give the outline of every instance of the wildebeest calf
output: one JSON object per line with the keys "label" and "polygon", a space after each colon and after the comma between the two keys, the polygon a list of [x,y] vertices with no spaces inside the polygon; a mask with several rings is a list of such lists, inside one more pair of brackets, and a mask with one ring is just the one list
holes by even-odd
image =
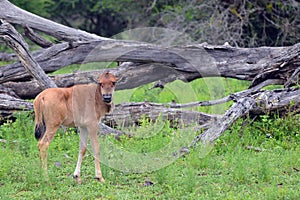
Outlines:
{"label": "wildebeest calf", "polygon": [[74,174],[74,178],[81,184],[80,173],[80,168],[83,157],[87,149],[87,144],[88,136],[89,134],[95,160],[95,173],[96,177],[100,182],[104,182],[100,167],[100,152],[97,134],[98,132],[98,124],[102,116],[111,111],[113,106],[112,99],[117,79],[112,73],[106,72],[100,76],[96,84],[88,84],[78,85],[68,88],[49,88],[40,93],[34,100],[35,122],[35,136],[38,140],[38,144],[42,166],[47,174],[47,166],[48,148],[58,128],[62,125],[69,127],[77,126],[80,131],[80,139],[78,160]]}

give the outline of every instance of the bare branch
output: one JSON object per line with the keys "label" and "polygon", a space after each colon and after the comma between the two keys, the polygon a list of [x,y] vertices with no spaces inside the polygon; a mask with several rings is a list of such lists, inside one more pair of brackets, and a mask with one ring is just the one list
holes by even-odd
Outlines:
{"label": "bare branch", "polygon": [[53,45],[54,44],[50,42],[45,39],[34,32],[30,27],[26,26],[24,27],[25,33],[25,35],[32,41],[38,45],[44,48],[47,48]]}
{"label": "bare branch", "polygon": [[284,87],[287,88],[291,86],[293,81],[295,81],[295,79],[299,76],[300,68],[300,63],[299,66],[290,77],[286,82],[285,81]]}
{"label": "bare branch", "polygon": [[194,147],[197,143],[201,141],[202,145],[206,145],[211,143],[221,136],[224,131],[228,129],[237,119],[250,113],[250,112],[259,113],[268,113],[274,111],[282,111],[286,112],[287,109],[297,110],[297,108],[299,113],[300,100],[299,98],[300,92],[300,88],[294,90],[288,89],[279,90],[275,91],[260,91],[254,94],[246,96],[241,98],[235,103],[232,106],[225,114],[225,115],[216,122],[205,132],[200,134],[196,137],[194,139],[188,148]]}
{"label": "bare branch", "polygon": [[1,20],[0,29],[0,35],[6,42],[16,53],[18,57],[23,65],[32,76],[37,79],[42,88],[55,87],[56,87],[56,85],[45,73],[41,68],[37,62],[35,61],[30,52],[27,44],[21,35],[15,30],[13,26],[3,20]]}

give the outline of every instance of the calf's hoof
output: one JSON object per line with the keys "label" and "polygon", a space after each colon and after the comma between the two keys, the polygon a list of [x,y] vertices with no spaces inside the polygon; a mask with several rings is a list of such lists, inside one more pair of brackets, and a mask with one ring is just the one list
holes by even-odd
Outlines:
{"label": "calf's hoof", "polygon": [[96,180],[102,183],[106,182],[105,181],[103,177],[96,177]]}
{"label": "calf's hoof", "polygon": [[73,177],[75,181],[79,184],[82,184],[82,181],[80,177],[76,175],[73,176]]}

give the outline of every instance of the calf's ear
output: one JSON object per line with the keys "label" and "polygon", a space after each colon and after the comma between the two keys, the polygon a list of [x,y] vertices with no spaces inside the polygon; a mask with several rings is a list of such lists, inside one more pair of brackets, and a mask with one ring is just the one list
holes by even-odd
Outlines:
{"label": "calf's ear", "polygon": [[120,79],[116,77],[114,82],[118,82],[119,80]]}

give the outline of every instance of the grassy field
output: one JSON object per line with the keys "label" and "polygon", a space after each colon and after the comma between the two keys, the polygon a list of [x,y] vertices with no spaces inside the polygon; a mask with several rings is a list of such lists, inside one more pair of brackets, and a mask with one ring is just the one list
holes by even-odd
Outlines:
{"label": "grassy field", "polygon": [[[214,145],[208,148],[198,146],[185,156],[181,157],[175,151],[189,143],[197,133],[189,129],[182,130],[171,128],[167,122],[159,122],[152,124],[145,119],[140,127],[131,128],[134,133],[132,138],[122,137],[120,141],[115,140],[112,136],[100,137],[102,170],[106,183],[100,184],[94,178],[94,171],[93,156],[89,148],[82,165],[82,178],[83,182],[80,186],[73,180],[72,175],[76,165],[78,150],[79,137],[73,128],[64,133],[61,129],[49,148],[48,170],[50,179],[47,183],[41,173],[37,144],[33,132],[33,118],[32,113],[18,113],[16,121],[12,122],[8,121],[0,126],[0,183],[0,199],[271,199],[300,199],[300,131],[299,116],[288,116],[282,119],[276,116],[262,115],[254,121],[250,119],[240,119],[216,141]],[[183,83],[176,82],[166,86],[164,90],[155,89],[149,92],[150,85],[128,91],[121,91],[116,93],[116,102],[146,100],[160,102],[168,102],[174,99],[178,102],[186,102],[196,100],[204,100],[237,91],[247,87],[247,83],[237,83],[233,80],[222,80],[223,89],[218,82],[212,79],[194,81],[188,86]],[[230,105],[220,107],[199,109],[213,114],[216,110],[221,113]],[[210,87],[205,87],[209,81]]]}

